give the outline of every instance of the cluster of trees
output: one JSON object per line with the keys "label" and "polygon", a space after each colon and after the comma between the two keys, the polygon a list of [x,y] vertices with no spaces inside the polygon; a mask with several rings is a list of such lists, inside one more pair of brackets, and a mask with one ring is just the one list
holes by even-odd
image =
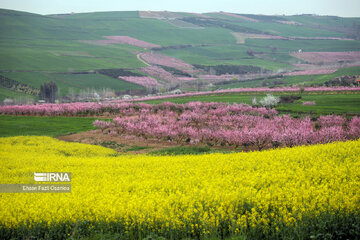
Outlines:
{"label": "cluster of trees", "polygon": [[40,86],[40,90],[39,97],[41,100],[45,100],[47,102],[54,103],[56,99],[56,94],[58,90],[57,85],[52,81],[49,83],[45,83]]}
{"label": "cluster of trees", "polygon": [[194,67],[201,69],[213,75],[235,74],[241,74],[258,73],[262,73],[271,72],[268,70],[266,70],[259,67],[254,66],[240,65],[222,65],[210,66],[194,64]]}
{"label": "cluster of trees", "polygon": [[335,86],[353,86],[357,83],[356,82],[357,77],[355,76],[340,76],[342,77],[337,77],[329,81],[327,81],[323,84],[328,87]]}
{"label": "cluster of trees", "polygon": [[15,92],[19,92],[31,95],[37,95],[39,94],[39,90],[26,84],[18,82],[18,81],[8,78],[4,76],[0,75],[0,86],[8,89]]}
{"label": "cluster of trees", "polygon": [[182,44],[184,45],[180,45],[166,46],[154,48],[152,48],[152,50],[157,51],[159,51],[169,49],[180,49],[189,48],[193,46],[189,44]]}
{"label": "cluster of trees", "polygon": [[188,77],[192,77],[191,75],[187,73],[182,71],[175,68],[170,67],[166,66],[159,66],[162,68],[166,71],[169,72],[174,75],[179,76]]}
{"label": "cluster of trees", "polygon": [[258,30],[230,23],[224,20],[224,21],[217,19],[208,19],[193,17],[185,17],[187,18],[182,18],[181,20],[186,22],[193,23],[192,24],[204,27],[216,27],[225,28],[231,30],[235,32],[240,32],[258,34],[263,34],[267,32],[265,32]]}

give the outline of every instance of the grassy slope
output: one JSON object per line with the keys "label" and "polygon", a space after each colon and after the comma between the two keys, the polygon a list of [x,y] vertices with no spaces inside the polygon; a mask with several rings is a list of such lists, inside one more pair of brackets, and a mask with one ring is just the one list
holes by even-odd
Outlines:
{"label": "grassy slope", "polygon": [[[281,85],[297,85],[302,84],[306,85],[317,84],[321,84],[325,82],[333,79],[340,76],[347,75],[360,75],[360,67],[351,67],[347,68],[342,68],[335,72],[331,74],[315,75],[292,76],[285,77],[275,81],[280,81],[284,82]],[[217,86],[221,89],[241,88],[244,87],[261,87],[264,81],[270,83],[275,80],[270,79],[268,80],[252,80],[240,82],[221,85]],[[274,86],[270,84],[269,86]]]}
{"label": "grassy slope", "polygon": [[25,41],[17,40],[9,42],[9,39],[2,39],[0,43],[0,59],[4,59],[0,64],[0,70],[31,70],[54,71],[64,71],[73,70],[77,71],[107,68],[117,68],[142,67],[146,65],[137,60],[136,56],[129,52],[139,49],[125,45],[108,47],[104,46],[97,46],[78,42],[71,40],[38,40],[34,39]]}
{"label": "grassy slope", "polygon": [[[118,79],[113,78],[100,74],[52,74],[51,77],[55,79],[55,81],[61,83],[65,85],[62,94],[66,95],[69,88],[76,90],[95,89],[100,90],[108,88],[113,90],[117,92],[124,92],[131,89],[143,89],[143,87],[135,84]],[[65,86],[69,86],[66,90]]]}
{"label": "grassy slope", "polygon": [[[270,61],[263,60],[255,57],[250,56],[245,52],[249,49],[247,46],[234,44],[232,45],[227,45],[205,46],[199,46],[178,50],[180,49],[167,49],[160,52],[183,60],[191,64],[216,65],[226,64],[235,65],[251,65],[260,67],[276,71],[280,68],[282,69],[291,67],[288,64]],[[259,48],[255,48],[254,51],[264,51],[263,49]],[[265,51],[269,52],[271,50],[267,48]]]}
{"label": "grassy slope", "polygon": [[313,101],[317,104],[313,106],[305,106],[300,103],[288,104],[284,104],[277,107],[277,110],[282,111],[288,111],[294,113],[300,112],[305,113],[329,114],[333,113],[338,114],[353,114],[360,115],[360,94],[358,93],[356,94],[315,94],[303,95],[302,100],[305,101]]}
{"label": "grassy slope", "polygon": [[34,98],[34,96],[21,93],[17,92],[15,92],[11,91],[6,88],[2,87],[0,87],[0,99],[1,103],[4,99],[8,98],[12,99],[29,98]]}
{"label": "grassy slope", "polygon": [[[292,21],[292,19],[285,16],[275,16],[253,15],[244,15],[245,17],[249,17],[258,21],[259,22],[250,22],[246,20],[231,16],[227,16],[222,14],[216,13],[205,14],[207,15],[216,18],[229,21],[233,24],[235,24],[259,30],[263,32],[273,34],[277,34],[281,36],[289,36],[312,37],[316,36],[329,37],[336,37],[343,36],[343,34],[332,30],[326,29],[323,25],[320,29],[316,28],[311,24],[304,24],[300,26],[296,26],[287,24],[283,24],[276,21]],[[328,26],[327,22],[329,18],[325,17],[318,17],[318,24],[324,25]],[[308,19],[315,19],[312,17],[305,17]],[[346,24],[350,24],[350,22],[346,22]],[[304,16],[300,16],[301,19]]]}
{"label": "grassy slope", "polygon": [[91,125],[95,119],[91,118],[62,117],[44,117],[22,116],[0,116],[0,137],[16,136],[25,135],[52,136],[65,135],[78,132],[90,130],[95,128]]}
{"label": "grassy slope", "polygon": [[312,51],[319,52],[326,52],[349,51],[356,51],[360,49],[360,41],[350,40],[286,40],[264,39],[246,39],[246,45],[251,46],[257,48],[263,48],[267,49],[271,47],[277,47],[277,53],[287,53],[297,51],[301,48],[303,51],[312,52]]}
{"label": "grassy slope", "polygon": [[[59,90],[58,94],[61,96],[67,95],[70,91],[73,93],[78,93],[82,90],[93,89],[100,90],[107,89],[111,89],[117,92],[124,92],[128,90],[135,89],[143,89],[143,87],[135,84],[118,79],[113,78],[100,74],[70,74],[52,73],[30,72],[12,72],[8,73],[2,73],[2,75],[14,80],[30,85],[37,88],[40,88],[40,85],[46,82],[54,81],[57,85]],[[2,95],[0,92],[0,97]]]}
{"label": "grassy slope", "polygon": [[343,28],[345,26],[352,26],[352,24],[360,24],[360,19],[358,18],[344,18],[333,16],[318,16],[300,15],[296,15],[294,16],[286,16],[286,19],[289,19],[290,21],[294,21],[302,24],[316,28],[320,25],[324,27],[330,28],[337,27]]}

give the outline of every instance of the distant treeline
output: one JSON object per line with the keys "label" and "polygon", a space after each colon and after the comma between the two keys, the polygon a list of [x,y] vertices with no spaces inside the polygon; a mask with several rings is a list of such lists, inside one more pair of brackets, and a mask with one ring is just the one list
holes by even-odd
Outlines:
{"label": "distant treeline", "polygon": [[357,76],[340,76],[342,77],[337,77],[329,81],[327,81],[323,84],[328,87],[335,86],[353,86],[357,84],[356,80],[357,78]]}
{"label": "distant treeline", "polygon": [[288,21],[287,19],[279,16],[274,16],[262,15],[246,14],[237,14],[237,15],[246,17],[261,21],[271,22],[278,21]]}
{"label": "distant treeline", "polygon": [[168,46],[153,48],[151,50],[157,51],[169,49],[180,49],[189,48],[193,46],[189,44],[185,44],[187,45],[178,45]]}
{"label": "distant treeline", "polygon": [[216,19],[208,19],[192,17],[187,17],[185,18],[180,19],[182,20],[199,26],[206,27],[217,27],[229,29],[235,32],[240,32],[258,34],[264,34],[267,32],[260,31],[255,29],[244,27],[242,26],[229,23],[229,22]]}
{"label": "distant treeline", "polygon": [[191,77],[191,75],[175,68],[165,66],[161,65],[162,66],[158,66],[164,69],[165,71],[169,72],[174,75],[187,77]]}
{"label": "distant treeline", "polygon": [[266,73],[271,72],[271,71],[263,69],[259,67],[254,66],[238,65],[220,65],[212,66],[200,65],[194,64],[194,67],[201,69],[211,74],[217,75],[230,74],[241,74],[260,73]]}
{"label": "distant treeline", "polygon": [[272,76],[258,78],[245,80],[229,80],[213,83],[213,84],[217,86],[222,85],[237,83],[242,82],[246,82],[253,81],[262,80],[266,81],[272,79],[276,79],[272,82],[275,83],[280,84],[285,83],[280,80],[283,76],[284,75],[276,75]]}
{"label": "distant treeline", "polygon": [[97,73],[101,74],[114,78],[118,78],[120,76],[143,76],[142,74],[136,73],[128,70],[122,69],[101,69],[96,71]]}
{"label": "distant treeline", "polygon": [[15,80],[8,78],[4,76],[0,75],[0,86],[8,89],[12,91],[17,92],[23,93],[36,96],[37,95],[38,95],[40,90],[38,89],[23,83],[21,83]]}

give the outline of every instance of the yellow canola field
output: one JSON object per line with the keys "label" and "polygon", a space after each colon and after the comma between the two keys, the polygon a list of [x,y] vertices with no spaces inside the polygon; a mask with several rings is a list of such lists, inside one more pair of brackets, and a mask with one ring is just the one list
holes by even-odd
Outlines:
{"label": "yellow canola field", "polygon": [[265,228],[270,224],[282,223],[288,225],[296,224],[305,215],[315,217],[324,212],[340,211],[345,213],[360,212],[360,141],[336,142],[330,144],[245,153],[171,156],[161,156],[129,155],[117,156],[113,150],[97,146],[75,143],[68,143],[48,137],[10,137],[0,139],[1,183],[34,183],[33,172],[72,172],[72,193],[0,193],[0,223],[8,227],[15,227],[24,222],[30,226],[40,222],[48,224],[68,221],[73,222],[80,220],[121,222],[129,230],[143,227],[161,232],[170,229],[197,231],[203,233],[209,233],[222,224],[232,232],[236,232],[242,229],[257,226]]}

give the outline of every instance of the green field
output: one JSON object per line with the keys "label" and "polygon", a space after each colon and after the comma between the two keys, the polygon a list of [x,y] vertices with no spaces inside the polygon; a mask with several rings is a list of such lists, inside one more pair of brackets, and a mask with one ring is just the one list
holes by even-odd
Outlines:
{"label": "green field", "polygon": [[125,45],[118,45],[110,47],[104,46],[99,46],[78,42],[74,40],[43,40],[39,39],[23,40],[17,40],[9,42],[9,39],[1,39],[0,44],[0,59],[4,59],[0,63],[0,70],[20,70],[53,71],[67,72],[68,71],[80,71],[96,69],[113,68],[136,68],[146,66],[138,60],[135,55],[129,52],[139,49]]}
{"label": "green field", "polygon": [[268,49],[271,47],[277,47],[276,53],[284,53],[295,52],[301,49],[307,52],[328,52],[351,51],[358,51],[360,48],[360,41],[350,40],[290,40],[286,40],[264,39],[247,39],[246,43],[249,47],[258,48]]}
{"label": "green field", "polygon": [[83,131],[87,131],[95,128],[91,124],[96,120],[93,118],[88,118],[66,117],[46,117],[24,116],[6,116],[2,115],[0,118],[0,137],[19,136],[33,135],[40,136],[50,136],[54,137],[62,135],[66,135]]}
{"label": "green field", "polygon": [[[314,114],[339,114],[360,115],[360,92],[348,93],[319,93],[315,92],[313,93],[305,93],[301,94],[302,98],[300,101],[290,104],[280,104],[275,108],[283,113],[301,114],[305,113]],[[197,96],[183,97],[146,101],[146,103],[157,104],[162,102],[185,103],[194,101],[209,102],[245,103],[247,104],[251,104],[254,97],[259,102],[267,93],[230,93],[228,94],[216,94]],[[315,101],[316,105],[312,106],[303,106],[301,103],[305,101]],[[290,93],[274,93],[273,96],[292,95],[300,95],[300,93]]]}
{"label": "green field", "polygon": [[15,92],[3,87],[0,87],[0,101],[2,101],[6,99],[6,98],[13,99],[32,99],[37,97],[21,93]]}
{"label": "green field", "polygon": [[217,88],[221,89],[225,89],[253,87],[260,87],[265,85],[269,87],[282,86],[293,86],[300,85],[309,86],[312,84],[316,84],[320,85],[327,81],[333,80],[334,78],[346,75],[360,75],[360,67],[350,67],[348,68],[342,68],[331,74],[313,75],[308,75],[290,76],[280,77],[277,79],[268,79],[268,78],[256,80],[249,80],[245,81],[233,82],[226,84],[218,85]]}
{"label": "green field", "polygon": [[[28,72],[12,72],[10,73],[3,73],[2,75],[9,78],[28,85],[32,86],[36,88],[40,88],[41,84],[52,81],[56,83],[58,87],[58,96],[65,96],[69,94],[76,94],[82,91],[93,90],[100,91],[104,90],[109,89],[116,92],[124,93],[129,90],[140,90],[144,89],[143,87],[135,84],[118,79],[112,78],[105,75],[99,74],[73,74],[69,73],[65,74],[61,73]],[[0,92],[0,99],[6,97],[6,93]],[[6,90],[10,93],[12,91]],[[16,94],[20,96],[22,94]]]}
{"label": "green field", "polygon": [[[201,46],[190,47],[192,48],[176,49],[170,49],[164,50],[159,53],[161,53],[175,57],[183,60],[191,64],[216,65],[248,65],[255,66],[270,70],[277,71],[280,69],[290,69],[293,67],[285,62],[277,62],[265,60],[254,56],[249,56],[246,52],[249,48],[246,46],[234,44],[232,45]],[[263,49],[259,48],[253,48],[254,51],[264,51]],[[270,49],[266,49],[266,52],[270,52]]]}
{"label": "green field", "polygon": [[344,35],[342,34],[337,32],[325,30],[326,29],[317,29],[311,28],[304,26],[294,26],[285,24],[281,24],[270,22],[259,22],[255,23],[249,22],[245,22],[247,23],[241,23],[242,26],[244,26],[262,31],[286,37],[341,37]]}

